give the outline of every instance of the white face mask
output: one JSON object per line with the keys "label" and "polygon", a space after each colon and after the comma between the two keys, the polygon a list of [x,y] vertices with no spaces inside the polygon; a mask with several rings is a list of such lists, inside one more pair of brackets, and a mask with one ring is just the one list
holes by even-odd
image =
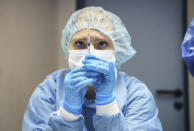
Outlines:
{"label": "white face mask", "polygon": [[[69,54],[68,61],[70,69],[73,69],[79,66],[83,66],[82,61],[83,60],[84,60],[86,54],[88,54],[88,49],[84,49],[86,50],[69,50]],[[114,50],[90,50],[90,54],[92,54],[100,57],[105,59],[105,60],[114,62],[114,64],[116,60],[115,57]]]}

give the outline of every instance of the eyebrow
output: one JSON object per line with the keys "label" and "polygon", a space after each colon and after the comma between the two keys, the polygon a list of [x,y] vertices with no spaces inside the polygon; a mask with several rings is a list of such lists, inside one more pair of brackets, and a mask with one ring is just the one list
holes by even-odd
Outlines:
{"label": "eyebrow", "polygon": [[[87,36],[76,36],[78,37],[74,37],[73,40],[78,41],[79,40],[86,41],[87,40]],[[108,40],[108,38],[104,37],[98,38],[100,37],[94,36],[92,37],[91,38],[91,39],[99,41]]]}
{"label": "eyebrow", "polygon": [[86,38],[82,38],[80,37],[81,38],[77,37],[72,39],[75,41],[86,41]]}

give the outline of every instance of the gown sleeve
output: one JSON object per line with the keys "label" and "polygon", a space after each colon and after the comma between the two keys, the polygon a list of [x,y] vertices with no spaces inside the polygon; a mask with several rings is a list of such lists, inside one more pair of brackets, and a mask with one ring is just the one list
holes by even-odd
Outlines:
{"label": "gown sleeve", "polygon": [[193,18],[188,28],[183,41],[182,44],[182,57],[185,63],[192,75],[193,77],[194,75],[194,18]]}
{"label": "gown sleeve", "polygon": [[[97,114],[94,115],[93,119],[93,123],[96,131],[108,130],[109,131],[158,131],[162,131],[162,127],[160,121],[158,117],[158,110],[154,101],[154,99],[151,93],[147,88],[145,84],[133,77],[134,78],[129,78],[128,76],[124,76],[127,78],[125,78],[127,89],[127,102],[123,108],[123,111],[119,111],[119,113],[112,115],[105,115],[101,116]],[[125,85],[121,85],[119,86],[123,86]]]}
{"label": "gown sleeve", "polygon": [[72,121],[67,121],[61,117],[57,115],[56,102],[56,85],[55,80],[51,77],[48,78],[36,88],[31,97],[25,113],[24,116],[22,128],[23,131],[63,131],[61,130],[70,131],[81,131],[83,130],[84,122],[84,117],[81,115],[78,120]]}

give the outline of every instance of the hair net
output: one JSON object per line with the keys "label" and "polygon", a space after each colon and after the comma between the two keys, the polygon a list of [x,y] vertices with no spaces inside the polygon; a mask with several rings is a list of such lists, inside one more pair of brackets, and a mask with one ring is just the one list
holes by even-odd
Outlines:
{"label": "hair net", "polygon": [[120,18],[114,14],[108,11],[107,11],[100,7],[88,7],[81,9],[74,12],[67,23],[62,32],[62,43],[61,41],[62,48],[66,55],[68,56],[68,47],[72,37],[76,32],[80,30],[88,27],[88,21],[90,21],[90,27],[91,29],[95,29],[107,36],[112,40],[114,46],[116,59],[116,66],[119,68],[124,63],[132,57],[136,52],[131,45],[131,38]]}

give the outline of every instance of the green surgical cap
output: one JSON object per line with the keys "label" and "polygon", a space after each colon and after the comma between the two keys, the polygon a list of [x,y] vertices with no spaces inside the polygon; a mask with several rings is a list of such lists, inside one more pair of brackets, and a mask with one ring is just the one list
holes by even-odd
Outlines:
{"label": "green surgical cap", "polygon": [[127,30],[119,17],[112,13],[103,9],[104,8],[99,7],[95,7],[91,6],[93,7],[86,7],[82,9],[75,11],[70,18],[67,23],[62,32],[62,39],[61,44],[64,52],[68,57],[68,47],[72,37],[79,30],[88,28],[88,21],[90,21],[90,28],[93,29],[97,30],[105,35],[107,35],[112,41],[114,45],[116,60],[116,65],[119,69],[121,65],[129,60],[136,52],[132,46],[131,45],[131,38]]}

